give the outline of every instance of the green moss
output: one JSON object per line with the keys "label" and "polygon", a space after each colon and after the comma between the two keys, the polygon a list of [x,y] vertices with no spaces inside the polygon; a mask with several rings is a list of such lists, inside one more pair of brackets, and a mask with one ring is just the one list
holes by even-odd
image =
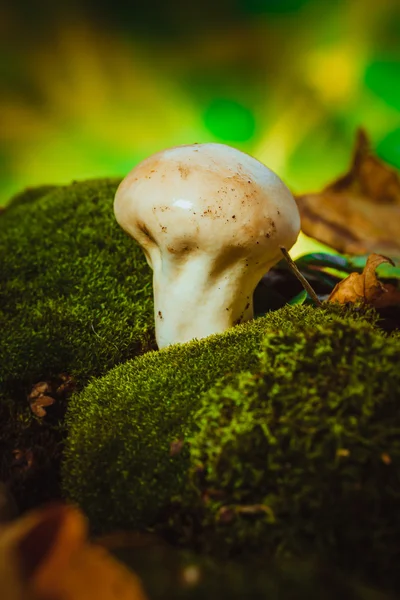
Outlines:
{"label": "green moss", "polygon": [[55,190],[59,186],[51,185],[43,185],[30,188],[29,187],[18,193],[13,196],[9,202],[7,206],[8,211],[11,207],[14,208],[20,205],[30,204],[46,195]]}
{"label": "green moss", "polygon": [[[273,556],[303,555],[310,552],[381,584],[400,586],[398,571],[398,541],[400,537],[400,410],[400,335],[388,337],[366,321],[352,321],[336,316],[330,324],[324,323],[309,330],[294,328],[268,332],[263,341],[258,370],[238,374],[228,383],[220,382],[203,397],[201,407],[195,418],[199,428],[190,439],[192,483],[197,491],[197,508],[201,514],[205,546],[218,545],[229,552],[252,548],[263,548]],[[190,511],[195,496],[190,495]]]}
{"label": "green moss", "polygon": [[65,491],[69,498],[79,503],[88,514],[95,529],[103,530],[125,526],[138,527],[152,525],[174,497],[179,495],[185,487],[189,453],[186,444],[176,456],[170,456],[171,444],[175,440],[182,440],[197,426],[193,416],[198,409],[202,394],[208,390],[222,377],[231,378],[241,370],[257,370],[259,361],[257,353],[266,330],[312,329],[316,323],[330,322],[338,312],[337,308],[318,310],[305,306],[285,308],[207,339],[170,347],[161,351],[148,353],[112,370],[103,377],[92,381],[83,392],[72,397],[67,415],[68,437],[63,473]]}
{"label": "green moss", "polygon": [[90,377],[104,373],[112,366],[148,349],[154,344],[151,272],[138,245],[126,236],[114,220],[112,203],[118,181],[105,179],[76,183],[63,187],[46,186],[29,190],[14,199],[0,218],[0,365],[0,397],[2,401],[23,399],[33,382],[66,373],[74,377],[78,385],[83,385]]}
{"label": "green moss", "polygon": [[66,419],[69,431],[64,466],[64,486],[68,497],[83,506],[95,530],[104,530],[123,526],[137,527],[152,524],[158,513],[181,488],[187,465],[187,454],[185,450],[176,457],[170,457],[170,447],[173,440],[183,439],[190,427],[192,414],[197,409],[200,396],[226,372],[239,370],[243,363],[247,369],[257,360],[253,353],[262,338],[264,319],[259,319],[245,326],[239,326],[230,330],[225,335],[212,336],[206,341],[194,341],[188,344],[172,346],[157,352],[150,352],[112,370],[102,378],[92,381],[82,392],[72,397]]}

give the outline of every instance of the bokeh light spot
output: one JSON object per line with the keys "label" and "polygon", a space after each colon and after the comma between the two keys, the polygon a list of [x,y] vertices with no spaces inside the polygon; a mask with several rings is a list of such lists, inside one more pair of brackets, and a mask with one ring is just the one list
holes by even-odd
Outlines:
{"label": "bokeh light spot", "polygon": [[207,107],[203,116],[205,125],[212,134],[221,140],[228,142],[244,142],[250,139],[254,136],[256,127],[255,118],[251,110],[240,103],[229,99],[214,99]]}
{"label": "bokeh light spot", "polygon": [[372,63],[367,66],[365,74],[365,84],[371,91],[383,100],[390,106],[400,110],[400,60],[379,60]]}
{"label": "bokeh light spot", "polygon": [[344,45],[340,47],[323,48],[309,53],[304,62],[306,69],[306,75],[310,83],[324,102],[333,105],[342,103],[346,104],[353,95],[358,86],[358,76],[359,68],[357,52]]}

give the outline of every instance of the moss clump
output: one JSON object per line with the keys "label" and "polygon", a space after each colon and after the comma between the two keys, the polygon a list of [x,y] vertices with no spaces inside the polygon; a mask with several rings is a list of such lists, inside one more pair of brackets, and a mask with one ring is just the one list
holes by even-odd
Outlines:
{"label": "moss clump", "polygon": [[9,210],[11,207],[14,208],[18,205],[32,204],[35,200],[39,199],[53,191],[60,187],[59,186],[51,185],[43,185],[39,186],[31,187],[26,188],[22,191],[14,195],[6,207],[2,208]]}
{"label": "moss clump", "polygon": [[148,349],[153,338],[153,307],[151,281],[151,272],[138,245],[124,234],[115,221],[113,214],[113,200],[118,180],[94,180],[55,188],[48,186],[27,191],[14,199],[0,218],[0,330],[0,398],[22,398],[33,382],[66,373],[73,376],[80,386],[91,377],[103,373],[116,364],[136,354]]}
{"label": "moss clump", "polygon": [[160,510],[181,490],[188,465],[187,447],[171,457],[171,443],[182,440],[191,429],[193,412],[198,409],[200,395],[210,388],[224,373],[236,371],[243,367],[250,368],[257,360],[254,351],[261,341],[266,319],[260,319],[245,325],[236,327],[221,335],[212,336],[206,340],[194,341],[184,345],[175,345],[157,352],[150,352],[113,369],[102,378],[94,380],[80,393],[71,398],[66,418],[68,434],[63,471],[65,494],[81,505],[89,516],[94,530],[101,531],[122,527],[140,527],[153,524]]}
{"label": "moss clump", "polygon": [[[58,496],[58,465],[62,443],[62,431],[58,426],[65,410],[66,396],[64,384],[66,380],[79,389],[92,377],[102,374],[115,365],[154,346],[151,272],[138,245],[126,236],[113,217],[113,198],[118,184],[118,180],[94,180],[61,187],[44,186],[27,190],[13,199],[0,217],[0,419],[1,423],[0,448],[0,479],[8,481],[22,509]],[[47,409],[47,416],[40,420],[32,416],[27,399],[33,385],[41,381],[47,381],[56,403]]]}
{"label": "moss clump", "polygon": [[318,323],[328,323],[337,318],[338,308],[319,310],[304,306],[285,308],[207,339],[170,347],[161,351],[148,353],[113,369],[103,377],[92,381],[82,392],[71,399],[67,415],[68,437],[63,472],[65,493],[71,499],[79,503],[89,515],[94,529],[103,530],[121,527],[140,527],[152,525],[160,518],[160,512],[170,504],[172,498],[182,493],[185,488],[189,463],[189,450],[186,443],[179,453],[179,444],[171,445],[176,440],[183,440],[198,426],[194,415],[200,406],[201,396],[222,377],[229,378],[241,370],[256,371],[259,367],[258,353],[261,341],[267,330],[278,331],[282,328],[309,331]]}
{"label": "moss clump", "polygon": [[190,440],[191,473],[197,494],[198,511],[202,514],[206,545],[218,544],[230,552],[262,547],[272,555],[303,555],[311,552],[357,574],[361,574],[380,584],[400,587],[398,571],[400,529],[399,501],[400,497],[400,335],[387,336],[363,320],[351,322],[339,316],[310,330],[297,329],[268,332],[263,341],[258,370],[238,374],[228,383],[220,382],[203,397],[201,407],[195,418],[199,428]]}

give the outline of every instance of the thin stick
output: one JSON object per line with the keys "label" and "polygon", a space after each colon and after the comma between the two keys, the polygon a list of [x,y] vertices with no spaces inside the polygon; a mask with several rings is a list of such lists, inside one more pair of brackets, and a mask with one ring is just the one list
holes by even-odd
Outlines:
{"label": "thin stick", "polygon": [[285,247],[280,246],[281,251],[290,268],[294,274],[308,293],[316,305],[320,307],[322,306],[322,303],[317,296],[317,295],[309,283],[301,273],[297,266],[289,254]]}

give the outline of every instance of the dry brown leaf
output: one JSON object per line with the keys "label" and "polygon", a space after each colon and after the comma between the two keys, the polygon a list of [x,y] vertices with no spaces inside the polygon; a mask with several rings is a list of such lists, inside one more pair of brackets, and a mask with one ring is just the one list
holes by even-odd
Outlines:
{"label": "dry brown leaf", "polygon": [[51,386],[49,382],[43,381],[42,381],[35,383],[32,387],[32,389],[28,396],[28,400],[30,401],[35,399],[42,395],[46,394],[51,393]]}
{"label": "dry brown leaf", "polygon": [[395,257],[400,256],[400,178],[398,172],[372,154],[367,135],[364,130],[359,129],[353,159],[349,172],[329,185],[319,193],[312,193],[296,197],[301,216],[302,229],[304,233],[342,252],[352,254],[367,254],[373,252],[387,254]]}
{"label": "dry brown leaf", "polygon": [[50,383],[46,381],[40,381],[33,385],[31,391],[28,396],[28,400],[32,413],[36,415],[37,417],[42,418],[46,416],[46,412],[45,407],[51,406],[55,403],[55,399],[49,394],[52,394],[52,387]]}
{"label": "dry brown leaf", "polygon": [[393,264],[392,260],[386,257],[376,254],[371,254],[368,259],[362,274],[352,273],[346,278],[337,284],[326,301],[331,302],[337,302],[342,304],[362,302],[378,308],[383,308],[400,304],[400,292],[394,285],[388,284],[382,284],[377,278],[375,271],[380,264],[386,263]]}
{"label": "dry brown leaf", "polygon": [[[0,532],[1,556],[1,566],[0,587],[2,599],[19,598],[28,599],[103,599],[148,600],[140,578],[121,561],[104,548],[91,541],[88,537],[88,526],[86,518],[78,508],[55,501],[48,505],[31,511],[4,526]],[[17,568],[17,564],[28,568]]]}
{"label": "dry brown leaf", "polygon": [[31,410],[37,417],[42,418],[46,416],[46,412],[45,407],[51,406],[55,403],[55,399],[52,397],[44,395],[40,395],[38,398],[30,402],[30,406]]}
{"label": "dry brown leaf", "polygon": [[63,396],[70,395],[75,388],[76,387],[76,383],[72,376],[65,373],[63,373],[58,376],[61,381],[60,385],[56,388],[55,393],[58,396]]}

